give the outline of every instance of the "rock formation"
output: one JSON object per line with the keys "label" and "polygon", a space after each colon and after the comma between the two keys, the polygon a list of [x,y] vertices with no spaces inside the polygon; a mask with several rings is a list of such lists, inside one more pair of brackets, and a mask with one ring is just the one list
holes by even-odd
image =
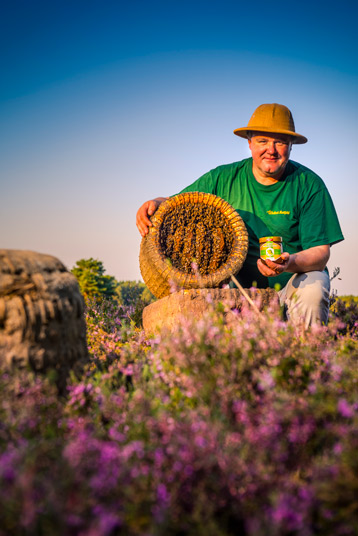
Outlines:
{"label": "rock formation", "polygon": [[0,365],[7,368],[30,366],[36,372],[54,369],[57,373],[57,382],[59,389],[63,391],[70,369],[79,372],[88,357],[86,341],[86,329],[84,315],[84,304],[76,279],[57,258],[30,251],[0,249]]}
{"label": "rock formation", "polygon": [[[238,289],[218,289],[198,289],[180,290],[145,307],[143,311],[143,328],[148,336],[164,328],[171,330],[175,328],[182,319],[198,319],[208,310],[209,306],[208,297],[214,306],[221,302],[227,304],[231,310],[241,310],[242,304],[246,301]],[[245,289],[251,299],[260,300],[259,306],[261,310],[272,302],[278,299],[275,290],[269,288],[265,289]],[[235,322],[235,317],[229,310],[224,319],[226,323]]]}

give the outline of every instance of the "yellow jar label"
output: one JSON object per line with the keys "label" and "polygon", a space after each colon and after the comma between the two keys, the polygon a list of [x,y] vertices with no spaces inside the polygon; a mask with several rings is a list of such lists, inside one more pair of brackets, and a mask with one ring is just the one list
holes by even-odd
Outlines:
{"label": "yellow jar label", "polygon": [[267,259],[273,261],[280,257],[282,253],[282,244],[280,243],[268,240],[260,245],[260,257],[265,260]]}

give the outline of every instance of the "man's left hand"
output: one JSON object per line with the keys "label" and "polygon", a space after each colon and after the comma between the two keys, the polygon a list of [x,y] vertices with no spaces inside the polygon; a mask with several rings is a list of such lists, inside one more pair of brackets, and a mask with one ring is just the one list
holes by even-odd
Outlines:
{"label": "man's left hand", "polygon": [[258,259],[257,264],[259,270],[261,274],[267,277],[273,277],[285,272],[288,266],[289,262],[290,254],[284,251],[279,258],[275,261],[268,260]]}

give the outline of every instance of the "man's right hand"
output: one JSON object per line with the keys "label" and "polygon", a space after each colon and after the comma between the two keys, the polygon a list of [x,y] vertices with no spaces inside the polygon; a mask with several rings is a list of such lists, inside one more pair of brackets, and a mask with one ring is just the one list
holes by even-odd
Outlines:
{"label": "man's right hand", "polygon": [[147,234],[149,230],[148,228],[152,226],[152,224],[150,220],[150,216],[152,216],[158,208],[162,202],[166,201],[169,197],[163,198],[165,197],[158,197],[158,198],[145,202],[139,209],[137,213],[136,220],[136,224],[139,231],[143,238]]}

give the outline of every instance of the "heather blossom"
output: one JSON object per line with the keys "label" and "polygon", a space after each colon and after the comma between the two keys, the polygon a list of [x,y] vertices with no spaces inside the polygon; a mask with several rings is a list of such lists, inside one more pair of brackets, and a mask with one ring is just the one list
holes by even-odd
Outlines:
{"label": "heather blossom", "polygon": [[127,311],[107,303],[88,305],[86,313],[90,362],[81,377],[71,377],[66,396],[58,396],[54,380],[27,373],[3,372],[0,384],[0,535],[36,536],[40,534],[79,536],[141,536],[193,534],[200,536],[281,536],[352,535],[358,532],[357,498],[358,400],[357,338],[334,323],[305,331],[282,320],[279,309],[273,308],[259,315],[249,307],[226,316],[231,320],[224,324],[225,304],[217,310],[209,299],[207,313],[199,320],[179,322],[174,332],[163,332],[148,340],[129,320]]}

